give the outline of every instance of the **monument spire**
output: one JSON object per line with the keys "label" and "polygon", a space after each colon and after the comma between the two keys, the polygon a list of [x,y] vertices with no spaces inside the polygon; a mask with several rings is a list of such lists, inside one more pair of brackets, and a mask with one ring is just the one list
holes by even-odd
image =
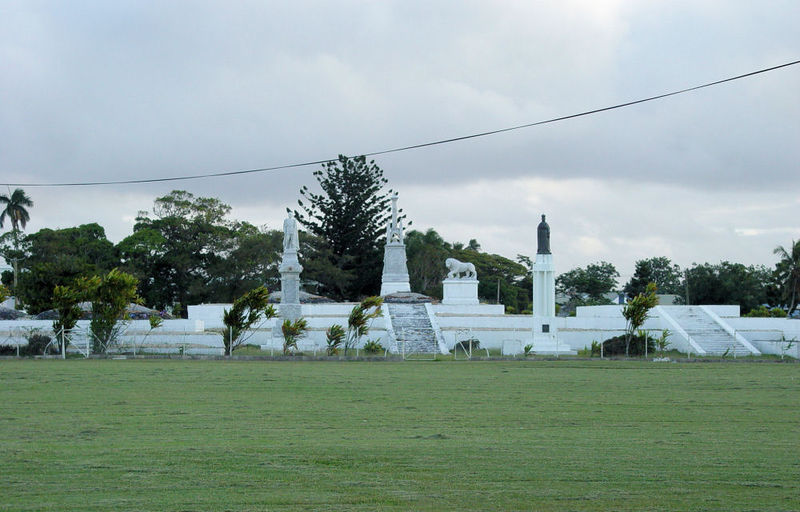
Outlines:
{"label": "monument spire", "polygon": [[387,224],[381,292],[381,296],[398,292],[410,292],[410,284],[404,243],[402,222],[398,215],[397,203],[399,195],[395,192],[391,197],[392,204],[391,219]]}

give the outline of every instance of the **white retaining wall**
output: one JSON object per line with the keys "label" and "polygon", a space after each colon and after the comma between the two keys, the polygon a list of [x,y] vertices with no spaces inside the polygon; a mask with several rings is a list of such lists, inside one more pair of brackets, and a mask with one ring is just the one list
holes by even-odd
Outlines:
{"label": "white retaining wall", "polygon": [[[128,350],[134,344],[142,352],[174,352],[222,354],[222,313],[230,304],[188,306],[189,320],[165,320],[162,326],[151,331],[148,320],[130,321],[121,339]],[[480,341],[482,348],[499,349],[533,343],[534,318],[530,315],[504,315],[502,305],[453,305],[431,304],[429,309],[434,316],[433,321],[440,327],[444,343],[451,350],[460,335],[463,340],[469,332]],[[798,342],[788,349],[788,340],[800,339],[800,320],[765,318],[740,318],[738,306],[709,306],[713,311],[763,353],[788,355],[800,359],[800,348]],[[578,350],[591,345],[592,341],[600,341],[625,333],[625,321],[621,313],[622,305],[578,307],[576,317],[557,317],[553,323],[564,350]],[[326,345],[325,332],[333,323],[346,327],[348,315],[356,303],[303,304],[301,310],[310,327],[307,337],[299,342],[299,350],[323,351]],[[44,334],[52,336],[52,321],[40,320],[0,320],[0,345],[26,345],[30,330],[39,329]],[[280,329],[282,319],[277,318],[267,322],[252,333],[246,343],[258,345],[267,350],[281,351],[283,341]],[[393,348],[394,342],[387,331],[387,321],[383,315],[373,321],[369,334],[361,341],[376,340],[387,348]],[[672,328],[654,313],[642,327],[652,331]],[[687,353],[689,349],[679,335],[674,334],[670,340],[672,347]],[[82,343],[80,334],[88,331],[89,321],[80,321],[76,329],[76,344]]]}

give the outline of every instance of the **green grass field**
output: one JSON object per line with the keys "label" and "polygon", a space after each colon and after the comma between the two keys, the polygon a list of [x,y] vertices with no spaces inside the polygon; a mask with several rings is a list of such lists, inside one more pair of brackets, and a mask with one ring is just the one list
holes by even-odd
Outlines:
{"label": "green grass field", "polygon": [[772,363],[653,363],[612,361],[384,362],[298,362],[135,360],[0,360],[0,510],[108,511],[151,510],[800,510],[800,365]]}

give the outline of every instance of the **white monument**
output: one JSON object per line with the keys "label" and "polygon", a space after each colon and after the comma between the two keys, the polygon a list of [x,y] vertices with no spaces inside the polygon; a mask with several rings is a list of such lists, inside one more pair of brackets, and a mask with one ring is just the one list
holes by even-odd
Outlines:
{"label": "white monument", "polygon": [[398,216],[397,201],[399,196],[396,192],[391,196],[392,206],[392,215],[386,230],[386,242],[384,256],[384,262],[380,295],[382,296],[399,292],[410,292],[410,285],[403,234],[402,220]]}
{"label": "white monument", "polygon": [[479,304],[478,295],[478,284],[477,275],[474,265],[468,262],[462,262],[453,258],[448,258],[445,262],[448,272],[447,277],[443,282],[443,297],[442,304],[449,305],[468,305]]}
{"label": "white monument", "polygon": [[537,229],[537,252],[535,261],[533,265],[533,308],[534,326],[533,330],[534,346],[533,350],[540,353],[545,352],[554,352],[558,350],[555,307],[555,271],[552,254],[550,250],[550,229],[545,220],[545,215],[543,215]]}
{"label": "white monument", "polygon": [[297,223],[293,215],[289,213],[283,224],[284,235],[282,260],[279,269],[281,276],[281,293],[280,316],[285,319],[295,320],[301,316],[301,309],[299,297],[300,274],[303,269],[298,260],[299,241]]}

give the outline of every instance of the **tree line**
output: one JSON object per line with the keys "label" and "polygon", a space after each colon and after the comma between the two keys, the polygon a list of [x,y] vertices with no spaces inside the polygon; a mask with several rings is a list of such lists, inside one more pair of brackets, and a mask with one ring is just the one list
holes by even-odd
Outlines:
{"label": "tree line", "polygon": [[[13,229],[0,237],[0,253],[14,268],[2,274],[2,280],[32,314],[55,308],[54,290],[93,276],[103,276],[115,269],[135,277],[139,297],[146,306],[184,315],[188,304],[231,303],[251,290],[265,285],[270,291],[278,290],[283,232],[228,218],[232,207],[215,198],[199,197],[180,189],[155,199],[151,210],[139,212],[131,234],[116,245],[106,238],[104,227],[97,223],[56,230],[46,228],[31,234],[22,234],[33,201],[19,188],[13,194],[0,196],[0,225],[9,218]],[[304,289],[333,299],[357,301],[379,293],[385,232],[391,194],[381,168],[362,157],[340,157],[313,173],[322,192],[313,192],[303,186],[296,208],[289,211],[299,220]],[[562,273],[556,281],[558,299],[567,312],[580,305],[610,303],[614,291],[633,297],[645,291],[648,283],[655,283],[659,293],[676,295],[685,304],[740,304],[744,313],[765,304],[793,312],[800,297],[800,241],[774,249],[779,260],[774,269],[731,262],[695,264],[683,270],[664,256],[637,261],[633,278],[620,287],[618,272],[612,263],[600,261]],[[474,263],[480,280],[478,293],[481,301],[503,303],[509,313],[531,312],[531,257],[522,254],[513,259],[484,252],[475,238],[466,243],[445,241],[434,229],[407,231],[405,239],[411,290],[441,299],[446,257]]]}

